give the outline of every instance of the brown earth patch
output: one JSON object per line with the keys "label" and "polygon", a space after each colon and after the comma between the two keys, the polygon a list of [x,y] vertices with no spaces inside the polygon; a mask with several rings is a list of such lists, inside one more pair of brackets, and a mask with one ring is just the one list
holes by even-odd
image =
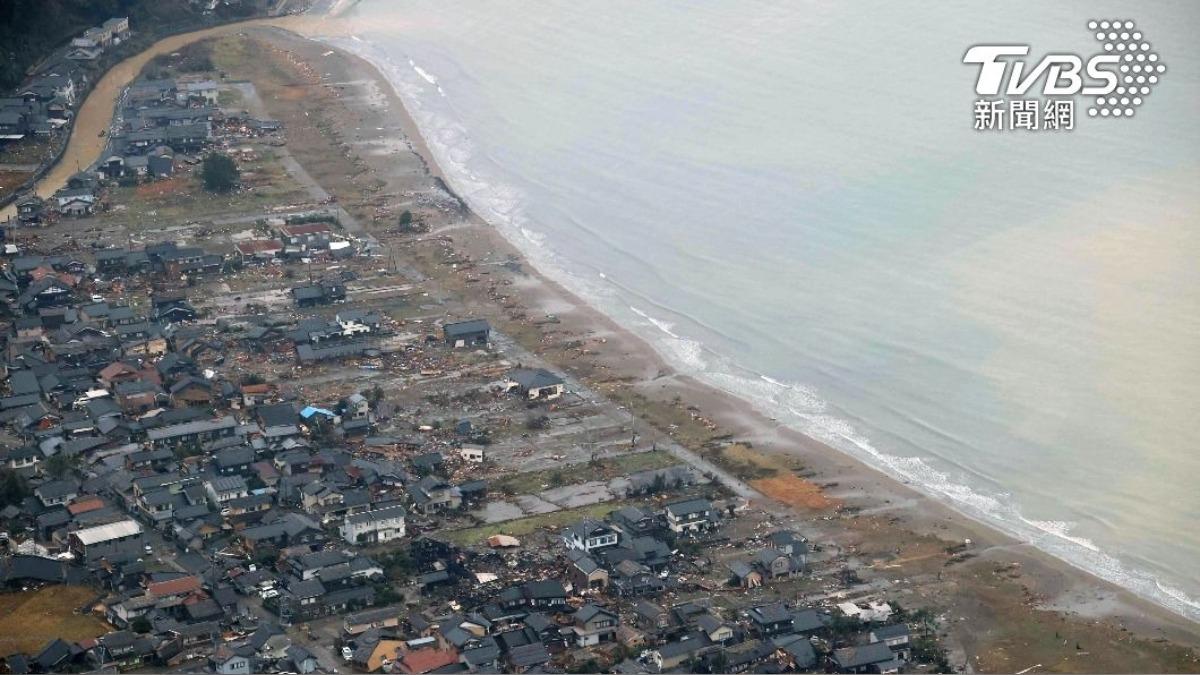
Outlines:
{"label": "brown earth patch", "polygon": [[23,184],[33,175],[32,172],[18,171],[0,171],[0,196],[14,190]]}
{"label": "brown earth patch", "polygon": [[61,638],[68,641],[77,641],[102,635],[110,630],[108,624],[92,614],[76,612],[80,607],[96,596],[96,590],[81,586],[47,586],[37,590],[0,595],[0,654],[10,654],[16,652],[35,653],[53,638]]}
{"label": "brown earth patch", "polygon": [[169,178],[145,183],[138,185],[135,189],[135,197],[140,200],[150,199],[176,193],[183,191],[187,188],[187,177],[180,175]]}
{"label": "brown earth patch", "polygon": [[788,473],[781,473],[771,477],[750,481],[751,485],[766,495],[778,501],[793,507],[810,510],[826,510],[834,508],[839,505],[838,501],[825,495],[819,486],[794,474]]}

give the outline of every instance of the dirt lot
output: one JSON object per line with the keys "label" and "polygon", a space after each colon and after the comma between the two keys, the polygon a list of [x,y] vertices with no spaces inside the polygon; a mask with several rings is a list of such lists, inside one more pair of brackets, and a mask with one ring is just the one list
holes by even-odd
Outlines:
{"label": "dirt lot", "polygon": [[53,638],[62,638],[70,642],[99,636],[111,630],[110,626],[95,615],[77,613],[78,608],[96,597],[96,591],[87,587],[73,586],[46,586],[38,590],[0,595],[0,656],[18,652],[34,654]]}

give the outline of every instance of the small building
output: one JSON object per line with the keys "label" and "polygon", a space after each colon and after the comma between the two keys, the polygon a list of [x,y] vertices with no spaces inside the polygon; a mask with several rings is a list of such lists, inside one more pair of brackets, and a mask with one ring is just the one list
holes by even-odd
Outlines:
{"label": "small building", "polygon": [[357,635],[373,629],[382,629],[398,627],[405,612],[404,607],[397,605],[392,605],[363,611],[347,615],[343,622],[343,631],[349,635]]}
{"label": "small building", "polygon": [[65,216],[81,217],[91,215],[95,210],[98,199],[94,191],[89,188],[65,188],[55,193],[54,197],[57,211]]}
{"label": "small building", "polygon": [[799,635],[785,635],[777,637],[772,640],[776,648],[781,664],[797,672],[803,672],[811,669],[817,664],[817,657],[810,638]]}
{"label": "small building", "polygon": [[405,523],[406,511],[401,505],[394,505],[355,514],[347,515],[339,529],[340,536],[349,544],[378,544],[401,538],[405,535]]}
{"label": "small building", "polygon": [[870,642],[884,642],[898,658],[907,662],[911,657],[910,632],[908,626],[902,623],[872,628],[868,634]]}
{"label": "small building", "polygon": [[165,178],[174,175],[175,159],[175,154],[173,150],[166,146],[158,146],[149,153],[146,157],[146,169],[148,174],[155,178]]}
{"label": "small building", "polygon": [[276,230],[283,244],[289,247],[295,247],[302,251],[307,251],[313,249],[327,249],[333,237],[332,228],[326,223],[304,223],[300,224],[286,224],[278,226]]}
{"label": "small building", "polygon": [[229,475],[214,478],[205,482],[205,491],[210,501],[218,507],[234,500],[249,496],[249,490],[245,479],[238,475]]}
{"label": "small building", "polygon": [[19,200],[16,204],[18,221],[23,225],[35,225],[41,222],[44,217],[45,207],[45,201],[35,194],[31,194]]}
{"label": "small building", "polygon": [[807,539],[792,531],[780,530],[768,535],[767,540],[770,545],[784,554],[799,560],[802,566],[806,565],[809,548]]}
{"label": "small building", "polygon": [[638,626],[651,634],[657,634],[665,631],[672,626],[671,613],[661,606],[647,600],[643,599],[636,602],[633,607],[633,611]]}
{"label": "small building", "polygon": [[317,283],[303,285],[292,289],[293,299],[297,307],[309,307],[341,301],[346,298],[346,290],[344,285],[335,281],[322,281]]}
{"label": "small building", "polygon": [[486,347],[489,342],[491,326],[485,319],[475,319],[452,323],[443,325],[443,339],[447,345],[458,348],[463,347]]}
{"label": "small building", "polygon": [[696,631],[685,635],[674,641],[663,644],[653,649],[648,656],[649,661],[658,672],[678,670],[687,663],[701,658],[706,655],[721,650],[721,645],[712,643],[702,631]]}
{"label": "small building", "polygon": [[532,401],[545,400],[554,400],[562,396],[565,392],[565,384],[563,379],[545,369],[539,368],[535,369],[516,369],[510,373],[508,386],[509,390],[515,389],[525,395],[527,399]]}
{"label": "small building", "polygon": [[533,642],[516,646],[509,650],[505,657],[506,664],[514,673],[525,673],[539,668],[550,661],[551,656],[545,645],[541,642]]}
{"label": "small building", "polygon": [[782,603],[776,602],[752,607],[747,613],[755,633],[761,637],[768,637],[791,632],[792,624],[792,615]]}
{"label": "small building", "polygon": [[706,499],[691,499],[670,504],[664,508],[669,529],[678,534],[694,534],[706,531],[715,526],[715,512],[711,502]]}
{"label": "small building", "polygon": [[227,645],[221,644],[208,659],[211,669],[218,675],[248,675],[253,672],[252,663],[249,655],[234,650]]}
{"label": "small building", "polygon": [[476,445],[464,444],[459,450],[460,457],[467,462],[475,464],[482,464],[485,460],[485,451],[483,446]]}
{"label": "small building", "polygon": [[831,661],[839,673],[879,673],[885,675],[899,672],[901,664],[885,642],[876,642],[865,645],[848,647],[834,650]]}
{"label": "small building", "polygon": [[763,579],[762,573],[749,564],[743,561],[736,561],[730,564],[731,575],[731,582],[738,587],[746,589],[751,589],[756,588],[762,585]]}
{"label": "small building", "polygon": [[200,420],[152,428],[147,431],[147,437],[152,446],[156,448],[167,447],[175,447],[191,444],[196,444],[221,438],[227,438],[239,434],[238,423],[232,416],[227,416],[214,420]]}
{"label": "small building", "polygon": [[575,642],[578,647],[587,647],[614,640],[620,617],[614,612],[595,604],[588,603],[576,611],[572,617],[573,623],[571,630],[575,637]]}
{"label": "small building", "polygon": [[802,570],[802,565],[798,559],[775,548],[769,548],[761,551],[755,556],[755,562],[767,578],[788,577]]}
{"label": "small building", "polygon": [[283,250],[283,245],[276,239],[252,239],[235,243],[235,248],[239,261],[245,264],[269,261],[277,257]]}
{"label": "small building", "polygon": [[79,493],[78,486],[73,480],[58,480],[45,483],[33,491],[41,503],[47,508],[66,504],[77,497]]}
{"label": "small building", "polygon": [[598,564],[594,558],[586,553],[578,550],[573,549],[568,552],[568,558],[572,560],[572,565],[569,576],[573,586],[581,591],[584,589],[601,591],[608,587],[610,577],[609,572]]}
{"label": "small building", "polygon": [[587,552],[617,545],[619,538],[619,532],[605,523],[590,518],[586,518],[562,530],[562,538],[567,548]]}
{"label": "small building", "polygon": [[89,564],[104,558],[114,561],[122,561],[138,557],[142,552],[143,540],[141,524],[131,519],[127,519],[111,523],[81,529],[71,533],[69,539],[70,547],[77,557]]}
{"label": "small building", "polygon": [[528,607],[535,609],[543,609],[556,610],[566,607],[567,593],[561,581],[550,579],[532,581],[505,589],[499,594],[497,599],[502,607],[509,609]]}

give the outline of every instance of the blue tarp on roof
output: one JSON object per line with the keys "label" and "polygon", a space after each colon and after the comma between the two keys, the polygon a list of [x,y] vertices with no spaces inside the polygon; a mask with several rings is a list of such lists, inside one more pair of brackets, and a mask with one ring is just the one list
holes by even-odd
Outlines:
{"label": "blue tarp on roof", "polygon": [[312,406],[307,406],[300,412],[300,416],[305,419],[309,419],[316,414],[320,414],[331,418],[335,417],[335,413],[329,410]]}

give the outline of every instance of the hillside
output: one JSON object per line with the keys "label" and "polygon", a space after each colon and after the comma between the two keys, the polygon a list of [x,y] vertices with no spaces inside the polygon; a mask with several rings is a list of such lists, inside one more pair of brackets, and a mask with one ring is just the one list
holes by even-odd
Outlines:
{"label": "hillside", "polygon": [[0,91],[8,90],[21,82],[28,68],[84,30],[114,16],[129,16],[135,33],[143,35],[157,35],[195,26],[201,23],[253,12],[257,3],[247,2],[231,7],[222,7],[218,17],[205,17],[187,0],[0,0]]}

